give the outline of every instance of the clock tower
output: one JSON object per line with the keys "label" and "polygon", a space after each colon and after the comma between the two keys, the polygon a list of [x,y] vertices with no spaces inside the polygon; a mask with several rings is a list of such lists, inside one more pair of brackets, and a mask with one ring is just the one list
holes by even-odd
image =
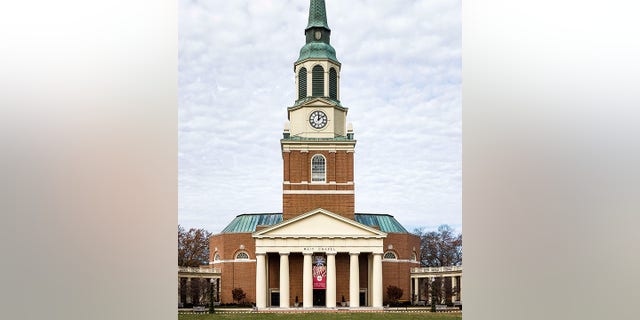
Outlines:
{"label": "clock tower", "polygon": [[351,125],[347,125],[346,118],[348,109],[340,103],[340,63],[337,59],[335,50],[330,43],[331,31],[328,27],[324,0],[311,0],[310,4],[308,24],[305,30],[306,44],[301,48],[299,57],[294,64],[294,69],[297,95],[294,104],[287,109],[288,117],[281,142],[283,161],[283,219],[285,220],[318,208],[322,208],[350,219],[354,219],[354,165],[353,156],[356,143]]}

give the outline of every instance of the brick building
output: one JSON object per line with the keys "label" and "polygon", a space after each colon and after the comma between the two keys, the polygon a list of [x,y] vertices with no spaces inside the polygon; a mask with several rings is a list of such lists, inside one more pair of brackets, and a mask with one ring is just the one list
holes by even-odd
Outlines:
{"label": "brick building", "polygon": [[418,267],[419,238],[411,234],[389,214],[355,213],[354,196],[354,152],[356,143],[352,127],[346,120],[348,109],[340,102],[340,63],[330,42],[330,30],[327,23],[324,0],[311,0],[308,24],[305,30],[306,41],[294,66],[297,93],[295,103],[288,108],[288,121],[281,140],[283,164],[283,202],[282,213],[243,214],[236,217],[224,230],[210,238],[210,264],[220,272],[219,297],[221,303],[233,302],[232,288],[242,288],[246,294],[245,300],[255,302],[257,309],[272,307],[335,307],[343,304],[352,307],[382,307],[388,285],[401,287],[405,293],[401,299],[410,300],[413,291],[410,271],[412,267]]}

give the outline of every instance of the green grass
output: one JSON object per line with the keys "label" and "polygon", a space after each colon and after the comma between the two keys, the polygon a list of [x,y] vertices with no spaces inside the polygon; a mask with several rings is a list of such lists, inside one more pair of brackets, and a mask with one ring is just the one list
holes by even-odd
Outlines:
{"label": "green grass", "polygon": [[331,319],[354,320],[403,319],[440,320],[458,320],[462,319],[461,313],[396,313],[392,312],[372,313],[352,313],[341,312],[337,313],[261,313],[229,314],[220,313],[212,314],[178,314],[178,320],[203,320],[226,319],[258,319],[297,320],[322,320]]}

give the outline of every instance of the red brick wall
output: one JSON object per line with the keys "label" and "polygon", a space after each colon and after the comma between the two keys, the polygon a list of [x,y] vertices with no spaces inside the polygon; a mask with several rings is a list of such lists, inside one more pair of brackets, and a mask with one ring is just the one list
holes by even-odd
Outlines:
{"label": "red brick wall", "polygon": [[345,183],[349,181],[353,181],[353,152],[339,151],[334,152],[324,151],[313,151],[303,152],[294,150],[287,152],[283,152],[283,181],[288,181],[292,183],[298,183],[304,181],[310,182],[311,158],[317,154],[322,154],[326,160],[326,178],[327,182],[334,181],[338,183]]}
{"label": "red brick wall", "polygon": [[[383,244],[385,251],[393,251],[397,255],[398,261],[383,261],[383,300],[386,301],[387,297],[386,291],[388,286],[397,286],[403,290],[403,296],[399,299],[404,300],[411,300],[411,289],[410,268],[420,266],[417,263],[406,261],[411,259],[411,255],[414,251],[418,254],[420,242],[419,237],[411,234],[389,233]],[[393,245],[393,249],[389,250],[388,246]]]}
{"label": "red brick wall", "polygon": [[[353,182],[353,152],[339,151],[334,152],[324,151],[311,151],[307,152],[295,151],[289,152],[283,152],[283,179],[291,183],[310,182],[310,166],[310,159],[316,154],[322,154],[326,159],[326,173],[327,183],[298,185],[283,184],[283,190],[354,190],[354,185],[336,185],[328,182],[344,183]],[[283,194],[283,218],[288,219],[317,208],[322,208],[354,220],[355,200],[354,194]]]}
{"label": "red brick wall", "polygon": [[355,203],[354,194],[349,194],[283,194],[283,219],[287,220],[299,215],[318,208],[322,208],[350,219],[354,219]]}
{"label": "red brick wall", "polygon": [[[220,292],[221,303],[234,303],[231,291],[235,288],[242,288],[246,295],[245,302],[255,302],[256,261],[240,262],[234,262],[235,256],[239,251],[244,251],[248,253],[250,260],[255,260],[255,242],[250,233],[226,233],[212,236],[210,239],[210,262],[216,253],[215,248],[219,248],[217,252],[220,256],[221,260],[229,262],[215,263],[214,267],[221,269]],[[244,250],[240,250],[240,245],[244,245]]]}

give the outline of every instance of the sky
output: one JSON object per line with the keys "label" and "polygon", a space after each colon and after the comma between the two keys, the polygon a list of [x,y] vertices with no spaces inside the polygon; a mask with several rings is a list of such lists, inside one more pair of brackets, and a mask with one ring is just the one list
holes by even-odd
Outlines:
{"label": "sky", "polygon": [[[340,96],[342,105],[349,108],[347,121],[352,123],[357,142],[355,152],[355,212],[392,214],[409,232],[419,227],[430,231],[445,223],[462,232],[461,117],[461,2],[436,0],[398,0],[390,1],[352,0],[346,1],[326,0],[328,25],[331,29],[331,43],[342,66],[340,73]],[[295,78],[293,66],[305,41],[304,30],[307,24],[309,0],[237,0],[231,1],[179,0],[178,155],[178,223],[187,228],[203,228],[217,234],[236,216],[243,213],[282,212],[282,157],[280,144],[288,107],[293,105],[295,98]]]}

